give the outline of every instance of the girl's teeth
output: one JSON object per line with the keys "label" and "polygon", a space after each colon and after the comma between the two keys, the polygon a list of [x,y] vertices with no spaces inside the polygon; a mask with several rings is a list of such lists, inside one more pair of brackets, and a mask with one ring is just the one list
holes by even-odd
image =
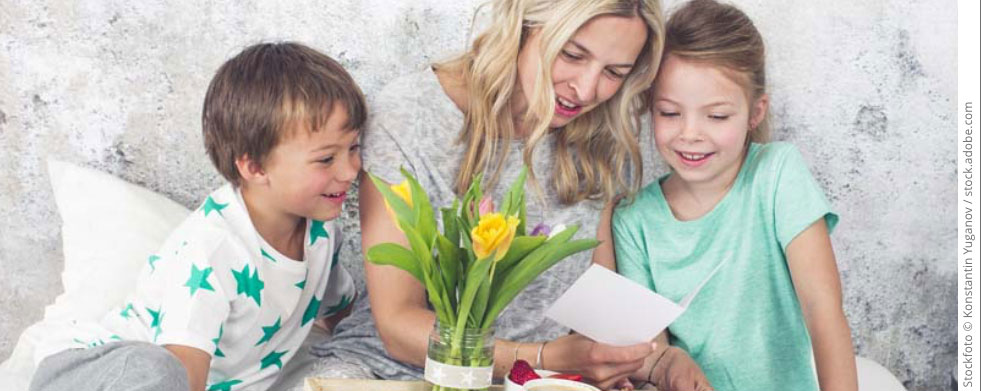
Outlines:
{"label": "girl's teeth", "polygon": [[682,155],[685,159],[690,160],[700,160],[706,156],[705,154],[690,154],[682,153]]}

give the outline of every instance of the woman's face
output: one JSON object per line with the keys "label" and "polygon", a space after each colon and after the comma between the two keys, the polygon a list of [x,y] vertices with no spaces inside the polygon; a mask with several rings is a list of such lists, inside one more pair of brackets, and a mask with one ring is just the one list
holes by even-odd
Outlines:
{"label": "woman's face", "polygon": [[[639,16],[627,17],[611,15],[602,15],[593,18],[581,26],[562,48],[552,65],[551,77],[556,96],[555,103],[555,113],[550,122],[550,129],[564,126],[577,117],[603,103],[615,94],[632,68],[647,39],[647,26]],[[515,113],[523,113],[527,108],[533,92],[541,56],[541,29],[532,29],[518,55],[518,81],[521,92],[515,105]]]}

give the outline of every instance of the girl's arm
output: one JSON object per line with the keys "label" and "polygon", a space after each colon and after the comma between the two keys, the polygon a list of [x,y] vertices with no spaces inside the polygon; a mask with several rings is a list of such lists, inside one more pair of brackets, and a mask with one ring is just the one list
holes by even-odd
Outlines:
{"label": "girl's arm", "polygon": [[[424,287],[408,273],[395,267],[378,265],[365,261],[365,277],[372,311],[380,337],[388,354],[399,361],[419,367],[424,367],[429,335],[437,316],[428,308]],[[579,335],[572,334],[547,342],[543,350],[542,361],[547,369],[581,374],[602,388],[606,388],[625,378],[641,366],[651,351],[650,344],[641,344],[627,347],[616,347],[600,344]],[[383,198],[372,182],[363,175],[360,184],[359,205],[362,233],[362,248],[367,249],[376,244],[390,242],[408,246],[407,239],[391,220],[385,208]],[[496,340],[494,356],[495,360],[494,377],[501,378],[506,376],[516,356],[535,366],[541,342],[524,343]]]}
{"label": "girl's arm", "polygon": [[[646,358],[642,367],[630,375],[630,379],[641,383],[650,382],[655,384],[661,391],[684,390],[694,390],[711,389],[710,384],[698,365],[681,349],[670,346],[668,338],[668,331],[666,330],[655,338],[656,347],[652,353]],[[613,210],[622,197],[617,197],[603,209],[597,229],[597,238],[601,243],[594,251],[592,261],[613,271],[617,270],[616,266],[614,240],[611,227]]]}
{"label": "girl's arm", "polygon": [[824,391],[857,391],[857,375],[850,330],[842,308],[841,286],[835,258],[824,218],[820,218],[796,237],[789,244],[786,250],[787,260],[792,279],[812,342],[820,387]]}

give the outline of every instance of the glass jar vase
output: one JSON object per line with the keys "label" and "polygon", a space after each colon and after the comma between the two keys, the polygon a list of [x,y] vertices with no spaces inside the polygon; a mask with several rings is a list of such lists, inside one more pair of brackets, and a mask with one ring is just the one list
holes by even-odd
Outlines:
{"label": "glass jar vase", "polygon": [[467,328],[459,330],[454,326],[444,325],[438,320],[430,333],[424,379],[433,391],[480,390],[487,390],[491,385],[493,374],[494,334],[493,326],[487,329]]}

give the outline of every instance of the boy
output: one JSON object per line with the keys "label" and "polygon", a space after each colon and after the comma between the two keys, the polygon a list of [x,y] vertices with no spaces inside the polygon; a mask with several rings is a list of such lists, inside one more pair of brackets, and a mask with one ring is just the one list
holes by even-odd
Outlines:
{"label": "boy", "polygon": [[229,183],[215,191],[169,237],[158,253],[150,256],[140,278],[139,288],[124,304],[97,324],[76,323],[54,333],[38,350],[36,358],[40,362],[30,390],[265,390],[274,382],[282,367],[297,351],[319,313],[339,317],[355,295],[350,276],[336,263],[341,234],[330,221],[338,217],[347,191],[360,170],[359,131],[366,119],[365,104],[361,91],[339,64],[317,51],[296,43],[270,43],[251,46],[221,66],[211,83],[203,107],[204,144],[213,163]]}

